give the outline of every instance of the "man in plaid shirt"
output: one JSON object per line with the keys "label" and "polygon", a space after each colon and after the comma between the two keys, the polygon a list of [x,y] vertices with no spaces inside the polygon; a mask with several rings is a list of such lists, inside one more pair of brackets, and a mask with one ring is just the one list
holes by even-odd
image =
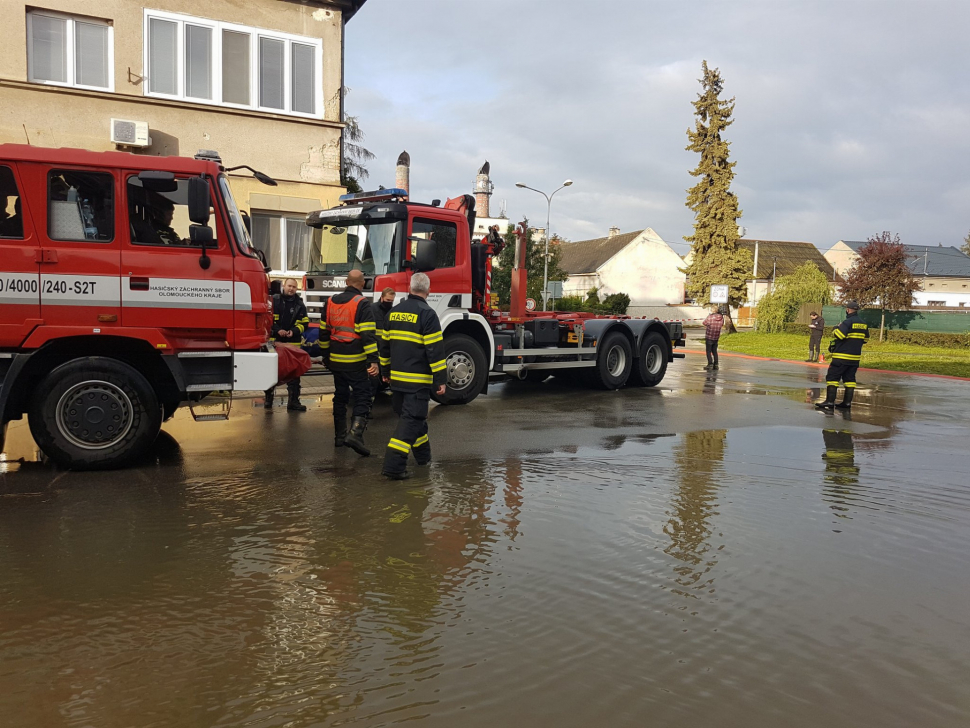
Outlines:
{"label": "man in plaid shirt", "polygon": [[704,369],[711,370],[718,370],[718,342],[724,322],[724,317],[719,308],[715,307],[712,313],[707,316],[703,322],[705,329],[705,345],[708,364]]}

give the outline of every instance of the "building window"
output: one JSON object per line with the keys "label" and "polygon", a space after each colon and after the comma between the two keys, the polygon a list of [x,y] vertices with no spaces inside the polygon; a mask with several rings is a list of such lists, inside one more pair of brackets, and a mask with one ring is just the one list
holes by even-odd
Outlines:
{"label": "building window", "polygon": [[145,67],[147,71],[146,95],[239,108],[246,108],[290,115],[322,118],[321,96],[317,87],[322,77],[322,40],[187,16],[145,10]]}
{"label": "building window", "polygon": [[305,217],[295,217],[272,213],[253,212],[251,216],[252,220],[252,230],[253,246],[264,253],[268,264],[274,272],[281,273],[292,272],[301,274],[309,268],[310,258],[310,251],[313,229],[305,225]]}
{"label": "building window", "polygon": [[109,91],[113,90],[113,30],[110,24],[104,21],[36,10],[27,13],[27,32],[28,78],[31,82]]}
{"label": "building window", "polygon": [[927,302],[927,305],[931,307],[943,307],[947,304],[946,303],[945,301],[935,301],[931,300]]}

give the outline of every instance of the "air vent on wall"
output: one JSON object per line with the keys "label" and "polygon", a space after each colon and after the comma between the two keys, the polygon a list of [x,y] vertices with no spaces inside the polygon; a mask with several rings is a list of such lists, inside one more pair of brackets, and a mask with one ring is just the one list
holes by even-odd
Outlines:
{"label": "air vent on wall", "polygon": [[117,145],[131,147],[147,147],[151,145],[151,139],[149,136],[149,126],[147,122],[118,119],[111,118],[111,142]]}

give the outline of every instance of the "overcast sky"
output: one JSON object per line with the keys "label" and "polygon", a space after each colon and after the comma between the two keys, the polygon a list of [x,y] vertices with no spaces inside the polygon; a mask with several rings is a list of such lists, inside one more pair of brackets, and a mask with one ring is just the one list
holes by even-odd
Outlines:
{"label": "overcast sky", "polygon": [[554,196],[551,228],[572,241],[602,237],[613,224],[625,232],[651,227],[683,255],[694,216],[683,204],[698,156],[685,150],[703,60],[722,71],[726,97],[736,96],[735,122],[727,131],[747,238],[809,241],[824,250],[840,239],[861,240],[886,229],[900,234],[902,243],[960,245],[970,226],[970,84],[968,80],[970,1],[703,2],[626,0],[369,0],[348,25],[346,52],[347,111],[358,117],[369,149],[377,154],[364,187],[393,186],[395,160],[403,149],[411,153],[411,198],[423,202],[470,192],[478,167],[488,159],[494,185],[493,216],[505,199],[509,217],[544,227],[547,203],[538,193],[514,188],[519,181],[550,193],[569,177],[575,183]]}

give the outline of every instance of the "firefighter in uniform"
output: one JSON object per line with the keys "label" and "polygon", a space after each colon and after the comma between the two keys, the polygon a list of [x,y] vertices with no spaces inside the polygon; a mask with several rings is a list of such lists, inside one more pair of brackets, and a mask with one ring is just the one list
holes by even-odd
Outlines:
{"label": "firefighter in uniform", "polygon": [[[273,307],[274,319],[271,332],[271,338],[278,343],[294,346],[301,346],[309,321],[306,306],[297,291],[297,280],[288,277],[282,284],[282,293],[273,295]],[[306,411],[307,407],[300,402],[301,385],[299,377],[287,384],[288,398],[287,409],[291,411]],[[264,392],[264,407],[270,410],[273,406],[275,386]]]}
{"label": "firefighter in uniform", "polygon": [[[855,301],[850,301],[845,304],[847,317],[833,332],[833,339],[829,346],[831,362],[826,375],[827,392],[825,401],[815,404],[817,409],[832,410],[836,407],[840,409],[850,409],[856,385],[856,373],[861,361],[862,348],[869,338],[868,326],[858,314],[859,304]],[[840,380],[845,384],[845,393],[842,402],[836,405],[835,401]]]}
{"label": "firefighter in uniform", "polygon": [[[383,340],[384,329],[388,313],[392,310],[395,302],[396,292],[392,287],[387,287],[383,289],[380,299],[374,302],[372,306],[376,325],[376,336],[379,346]],[[388,387],[380,375],[372,379],[372,405],[378,394]]]}
{"label": "firefighter in uniform", "polygon": [[[363,439],[372,402],[372,378],[379,374],[376,328],[371,302],[362,295],[365,279],[362,271],[354,269],[348,273],[345,290],[325,301],[321,316],[320,345],[325,363],[333,374],[335,390],[333,401],[334,439],[335,448],[346,445],[364,457],[371,454]],[[347,405],[352,402],[352,422],[349,433],[347,426]]]}
{"label": "firefighter in uniform", "polygon": [[409,454],[413,453],[418,465],[427,465],[432,458],[428,435],[427,416],[432,388],[441,396],[445,392],[447,376],[443,340],[439,319],[434,311],[426,302],[430,289],[430,280],[424,273],[415,273],[410,280],[410,295],[389,313],[386,320],[381,349],[381,367],[390,384],[394,411],[400,418],[396,429],[387,446],[382,471],[383,475],[396,481],[411,477],[406,468]]}

